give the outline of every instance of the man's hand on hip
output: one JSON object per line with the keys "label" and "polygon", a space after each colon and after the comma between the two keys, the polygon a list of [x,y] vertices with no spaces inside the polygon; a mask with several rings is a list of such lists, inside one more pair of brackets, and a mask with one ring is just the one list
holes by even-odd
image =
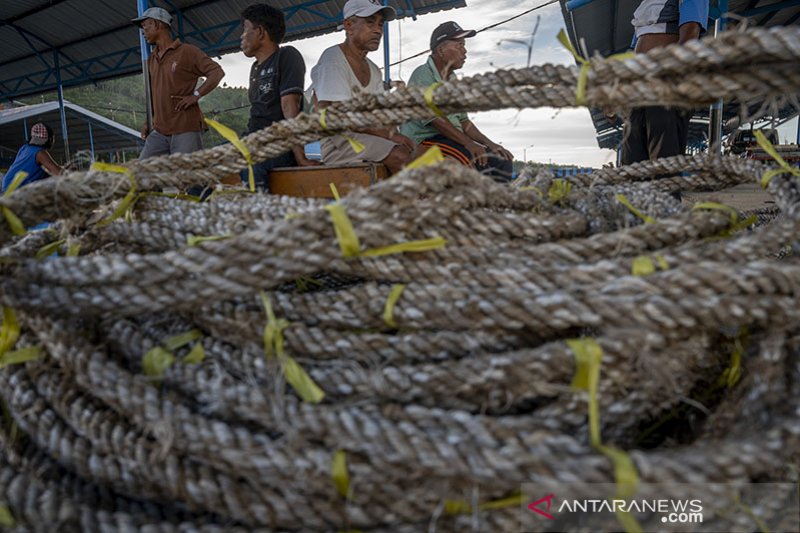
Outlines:
{"label": "man's hand on hip", "polygon": [[182,111],[187,109],[193,106],[198,104],[200,97],[193,95],[189,95],[185,96],[171,96],[172,100],[176,100],[175,109],[177,111]]}

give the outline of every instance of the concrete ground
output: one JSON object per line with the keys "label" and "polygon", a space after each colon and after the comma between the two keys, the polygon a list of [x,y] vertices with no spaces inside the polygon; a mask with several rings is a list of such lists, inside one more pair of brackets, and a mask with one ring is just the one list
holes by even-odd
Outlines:
{"label": "concrete ground", "polygon": [[689,193],[683,193],[683,202],[691,204],[698,202],[702,202],[711,201],[725,204],[740,210],[751,210],[774,205],[773,198],[756,183],[748,183],[720,191],[715,192]]}

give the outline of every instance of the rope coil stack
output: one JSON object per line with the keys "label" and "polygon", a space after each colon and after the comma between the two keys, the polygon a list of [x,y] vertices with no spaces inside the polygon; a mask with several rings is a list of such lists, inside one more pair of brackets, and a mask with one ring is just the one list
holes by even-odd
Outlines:
{"label": "rope coil stack", "polygon": [[[798,179],[788,173],[774,175],[766,186],[777,207],[752,219],[718,206],[690,209],[668,194],[676,190],[716,190],[761,180],[772,168],[751,161],[705,156],[672,158],[568,178],[568,185],[542,173],[516,189],[498,184],[449,161],[413,169],[338,201],[357,237],[358,251],[345,258],[342,232],[323,201],[247,194],[217,195],[205,204],[146,194],[131,202],[125,215],[108,222],[132,187],[128,175],[99,170],[38,182],[0,201],[27,225],[55,220],[54,228],[15,238],[5,224],[0,231],[0,301],[6,316],[0,336],[0,394],[5,412],[0,457],[0,521],[7,527],[70,530],[227,531],[231,530],[410,531],[519,530],[523,485],[571,481],[622,485],[610,447],[625,454],[639,483],[729,483],[797,481],[800,444],[800,264],[794,251],[800,226]],[[585,99],[592,105],[626,106],[662,102],[696,106],[724,97],[744,105],[800,93],[800,31],[797,27],[724,34],[718,39],[619,61],[592,59]],[[506,107],[575,105],[576,69],[547,65],[477,76],[437,88],[435,103],[446,112]],[[367,123],[393,124],[431,114],[420,91],[409,89],[331,106],[323,132],[314,114],[283,122],[242,139],[257,161],[289,147]],[[237,149],[227,145],[195,154],[137,161],[129,166],[138,193],[216,178],[245,165]],[[574,385],[586,366],[575,345],[601,352],[596,395]],[[747,512],[708,513],[705,526],[716,530],[755,527]],[[438,238],[447,244],[428,251],[370,255],[370,251]],[[759,519],[791,524],[779,505],[758,506]],[[79,249],[79,256],[35,258],[51,242],[61,255]],[[35,347],[36,356],[16,365],[10,356]]]}

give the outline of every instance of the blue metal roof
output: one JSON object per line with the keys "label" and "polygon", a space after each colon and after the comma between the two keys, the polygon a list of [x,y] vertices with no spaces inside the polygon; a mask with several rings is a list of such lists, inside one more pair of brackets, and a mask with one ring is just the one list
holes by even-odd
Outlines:
{"label": "blue metal roof", "polygon": [[[562,11],[570,41],[586,57],[598,54],[604,57],[629,50],[633,35],[631,19],[641,0],[560,0]],[[735,18],[727,18],[728,26],[734,26],[746,20],[750,26],[766,26],[787,25],[800,23],[800,0],[710,0],[710,15],[712,19],[719,18],[722,12],[736,14]],[[617,149],[621,139],[621,123],[610,123],[599,110],[590,110],[597,133],[598,145],[602,148]],[[708,128],[708,110],[695,113],[690,125],[689,148],[704,149]],[[777,111],[776,116],[763,117],[767,121],[783,122],[797,112],[790,106]],[[734,110],[725,109],[723,119],[733,122]]]}
{"label": "blue metal roof", "polygon": [[[58,87],[58,72],[64,86],[74,86],[141,72],[141,59],[138,30],[129,20],[137,16],[137,0],[16,0],[12,2],[4,1],[0,15],[0,101],[52,91]],[[164,7],[173,14],[173,27],[182,41],[194,44],[214,56],[239,50],[240,20],[238,14],[255,0],[151,0],[148,5]],[[287,41],[306,38],[334,31],[341,20],[341,11],[345,0],[277,0],[270,3],[284,11],[287,21]],[[427,13],[466,6],[465,0],[390,0],[400,17],[413,17]]]}
{"label": "blue metal roof", "polygon": [[[71,148],[73,154],[77,151],[96,151],[109,152],[133,150],[139,151],[145,142],[140,137],[139,132],[70,102],[65,102],[65,113],[67,125],[72,137]],[[59,105],[57,101],[0,110],[0,161],[13,158],[22,143],[26,139],[31,126],[38,121],[43,121],[52,127],[57,139],[63,139],[61,127]],[[64,146],[58,141],[49,151],[57,161],[65,161]]]}

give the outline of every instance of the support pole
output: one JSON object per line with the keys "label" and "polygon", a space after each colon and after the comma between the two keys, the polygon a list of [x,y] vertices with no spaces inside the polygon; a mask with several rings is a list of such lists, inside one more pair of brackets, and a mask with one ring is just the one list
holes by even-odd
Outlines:
{"label": "support pole", "polygon": [[63,91],[63,86],[61,78],[60,69],[59,53],[58,49],[54,49],[54,62],[57,86],[58,88],[58,98],[62,133],[65,157],[63,163],[70,161],[70,154],[69,145],[67,124],[65,112],[65,107]]}
{"label": "support pole", "polygon": [[95,159],[95,153],[93,137],[93,132],[91,120],[88,122],[89,136],[90,140],[91,156],[92,161],[96,160]]}
{"label": "support pole", "polygon": [[[708,136],[709,140],[708,153],[714,155],[722,155],[722,144],[721,140],[722,134],[722,121],[723,101],[721,99],[710,106],[709,113],[709,129]],[[728,0],[719,0],[720,17],[716,19],[714,26],[714,38],[718,37],[721,32],[725,30],[726,23],[725,16],[728,10]]]}
{"label": "support pole", "polygon": [[[140,38],[140,44],[142,63],[142,70],[144,83],[146,112],[146,123],[149,132],[152,128],[153,121],[152,110],[152,97],[149,76],[148,61],[150,53],[150,49],[149,45],[140,30],[139,34]],[[137,0],[138,16],[142,16],[144,12],[148,7],[148,0]]]}
{"label": "support pole", "polygon": [[[390,58],[389,45],[390,47],[389,38],[389,23],[385,21],[384,26],[383,38],[384,58],[384,83],[386,90],[390,89],[391,78],[390,73]],[[388,0],[383,0],[383,5],[388,7],[389,3]]]}

